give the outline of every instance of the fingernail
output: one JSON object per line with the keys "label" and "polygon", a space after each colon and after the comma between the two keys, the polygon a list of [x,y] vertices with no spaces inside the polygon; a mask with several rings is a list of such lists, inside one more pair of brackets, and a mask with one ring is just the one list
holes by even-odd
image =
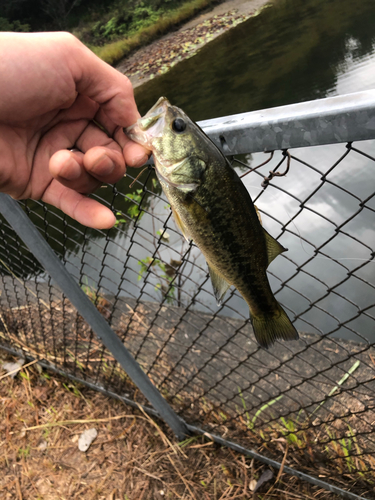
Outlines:
{"label": "fingernail", "polygon": [[148,160],[149,156],[146,154],[141,154],[143,155],[134,156],[128,163],[129,166],[134,167],[139,167],[145,164]]}

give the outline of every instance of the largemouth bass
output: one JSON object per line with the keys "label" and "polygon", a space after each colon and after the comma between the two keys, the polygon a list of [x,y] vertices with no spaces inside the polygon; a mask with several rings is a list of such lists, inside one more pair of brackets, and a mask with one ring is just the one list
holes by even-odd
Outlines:
{"label": "largemouth bass", "polygon": [[220,303],[231,285],[235,286],[249,305],[250,317],[256,339],[261,346],[267,348],[277,339],[291,340],[298,339],[298,334],[285,312],[273,295],[265,270],[275,257],[286,249],[266,232],[261,224],[250,196],[242,182],[223,154],[195,123],[180,109],[172,105],[162,96],[146,115],[124,131],[132,140],[143,145],[153,152],[157,177],[170,204],[176,222],[186,239],[192,239],[206,258],[216,300]]}

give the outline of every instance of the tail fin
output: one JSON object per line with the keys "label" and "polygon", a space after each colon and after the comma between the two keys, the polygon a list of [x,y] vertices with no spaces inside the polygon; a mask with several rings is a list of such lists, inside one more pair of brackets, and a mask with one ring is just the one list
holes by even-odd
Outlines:
{"label": "tail fin", "polygon": [[297,340],[299,337],[298,333],[285,312],[282,307],[278,303],[278,309],[275,311],[275,315],[267,317],[261,317],[251,316],[251,321],[257,342],[263,347],[266,348],[270,347],[277,339],[290,340]]}

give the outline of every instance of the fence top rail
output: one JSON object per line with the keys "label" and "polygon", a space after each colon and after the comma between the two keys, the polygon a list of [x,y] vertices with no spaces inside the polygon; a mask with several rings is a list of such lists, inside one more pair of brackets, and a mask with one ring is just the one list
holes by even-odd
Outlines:
{"label": "fence top rail", "polygon": [[375,139],[375,89],[361,92],[261,110],[222,117],[198,122],[199,125],[211,139],[226,155],[251,153],[338,143]]}

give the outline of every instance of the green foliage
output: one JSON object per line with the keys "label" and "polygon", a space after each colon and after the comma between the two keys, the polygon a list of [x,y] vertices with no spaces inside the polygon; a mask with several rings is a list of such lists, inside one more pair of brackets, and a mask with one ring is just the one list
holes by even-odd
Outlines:
{"label": "green foliage", "polygon": [[301,449],[304,445],[304,442],[296,435],[301,431],[297,431],[294,421],[290,420],[286,420],[284,417],[280,417],[280,419],[285,429],[281,429],[281,431],[284,435],[289,443],[289,444],[297,446]]}
{"label": "green foliage", "polygon": [[70,393],[75,394],[73,395],[81,399],[82,395],[81,393],[73,382],[68,384],[63,383],[64,388]]}
{"label": "green foliage", "polygon": [[[132,200],[133,202],[126,211],[127,215],[132,219],[137,219],[139,223],[145,212],[141,209],[140,205],[143,195],[143,189],[137,189],[134,193],[130,193],[126,194],[125,200]],[[125,224],[129,222],[129,220],[122,217],[123,214],[120,212],[116,212],[117,219],[115,225],[117,227],[122,224]]]}
{"label": "green foliage", "polygon": [[141,210],[140,205],[140,203],[142,199],[143,194],[143,190],[141,189],[137,189],[135,193],[130,193],[126,195],[129,199],[134,201],[134,202],[127,211],[128,215],[133,219],[138,218],[139,222],[145,212]]}
{"label": "green foliage", "polygon": [[[132,13],[131,21],[126,22],[125,18],[122,24],[121,17],[117,12],[97,23],[94,29],[86,26],[83,30],[78,30],[75,34],[80,38],[100,57],[109,64],[115,64],[133,50],[150,42],[197,14],[201,10],[212,4],[216,0],[197,0],[178,2],[174,0],[157,2],[150,0],[138,2]],[[107,38],[102,35],[107,32]]]}
{"label": "green foliage", "polygon": [[173,284],[175,277],[175,270],[173,266],[174,260],[172,265],[167,264],[159,259],[156,259],[152,257],[147,257],[138,261],[138,263],[140,266],[140,270],[138,276],[138,280],[141,280],[143,275],[151,268],[153,268],[155,275],[158,276],[159,280],[155,287],[156,292],[160,290],[167,303],[172,304],[175,302],[175,293],[176,289]]}
{"label": "green foliage", "polygon": [[0,17],[0,31],[24,32],[26,32],[30,31],[30,25],[28,24],[22,24],[20,21],[16,20],[12,22],[11,22],[7,19],[3,17]]}
{"label": "green foliage", "polygon": [[253,418],[251,420],[249,413],[248,414],[246,403],[244,397],[240,388],[238,387],[239,394],[243,407],[244,408],[247,421],[246,424],[249,429],[252,430],[254,429],[255,423],[257,419],[261,414],[264,411],[269,407],[271,406],[283,397],[283,395],[281,395],[272,400],[271,400],[263,405],[262,406],[255,414]]}
{"label": "green foliage", "polygon": [[88,277],[84,276],[82,281],[81,288],[85,293],[93,304],[96,305],[100,299],[101,297],[99,293],[95,288],[95,285],[89,285]]}
{"label": "green foliage", "polygon": [[17,454],[19,458],[23,458],[25,459],[29,457],[31,450],[31,446],[30,444],[23,448],[19,448],[19,449]]}
{"label": "green foliage", "polygon": [[90,26],[83,30],[82,38],[88,43],[99,45],[110,42],[125,36],[130,36],[147,27],[155,23],[168,9],[169,2],[156,2],[149,0],[145,1],[132,3],[118,1],[107,13]]}

